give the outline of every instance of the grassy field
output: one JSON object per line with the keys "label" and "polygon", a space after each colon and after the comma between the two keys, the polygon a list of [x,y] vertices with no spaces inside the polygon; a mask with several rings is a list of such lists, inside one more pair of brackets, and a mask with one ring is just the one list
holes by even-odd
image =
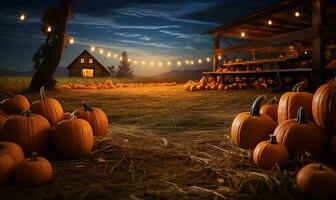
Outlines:
{"label": "grassy field", "polygon": [[[54,156],[48,157],[52,162],[55,171],[53,181],[44,187],[36,189],[25,189],[15,185],[0,188],[0,198],[13,199],[145,199],[306,199],[300,196],[293,185],[293,179],[296,167],[300,162],[291,161],[287,169],[261,170],[250,161],[249,152],[238,149],[232,145],[229,137],[231,122],[237,113],[248,110],[252,102],[258,95],[265,94],[269,97],[276,95],[265,90],[219,91],[185,92],[182,85],[166,87],[123,88],[108,90],[68,90],[48,91],[46,96],[58,99],[63,106],[65,111],[72,111],[85,101],[104,110],[110,120],[110,131],[107,138],[96,138],[94,151],[87,157],[74,160],[61,160]],[[32,101],[38,99],[38,94],[24,93]],[[21,80],[22,85],[26,84],[28,80]]]}

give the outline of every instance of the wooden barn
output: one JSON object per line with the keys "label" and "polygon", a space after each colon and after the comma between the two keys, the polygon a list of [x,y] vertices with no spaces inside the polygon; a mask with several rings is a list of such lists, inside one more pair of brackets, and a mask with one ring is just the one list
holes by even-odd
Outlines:
{"label": "wooden barn", "polygon": [[69,72],[69,77],[82,77],[87,78],[100,77],[104,77],[111,76],[111,73],[109,69],[101,64],[95,57],[86,50],[84,50],[80,55],[69,64],[67,68]]}

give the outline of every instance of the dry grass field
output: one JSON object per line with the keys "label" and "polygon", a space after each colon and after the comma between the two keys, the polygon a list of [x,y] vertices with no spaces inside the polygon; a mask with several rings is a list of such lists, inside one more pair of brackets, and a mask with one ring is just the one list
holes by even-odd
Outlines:
{"label": "dry grass field", "polygon": [[[26,189],[13,185],[0,188],[0,199],[135,199],[284,199],[306,199],[296,192],[293,181],[296,166],[306,162],[304,158],[290,162],[287,169],[262,170],[254,165],[250,160],[249,152],[238,149],[232,145],[229,137],[231,123],[236,113],[248,110],[252,102],[258,95],[265,94],[269,97],[280,95],[264,90],[252,90],[186,92],[182,85],[163,87],[124,88],[101,90],[66,90],[48,91],[46,96],[58,99],[63,106],[65,111],[72,111],[85,101],[104,110],[110,120],[110,128],[108,138],[96,138],[94,150],[88,157],[72,160],[61,160],[54,156],[47,156],[52,162],[54,170],[53,181],[44,187],[35,189]],[[25,92],[30,101],[37,99],[38,95]]]}

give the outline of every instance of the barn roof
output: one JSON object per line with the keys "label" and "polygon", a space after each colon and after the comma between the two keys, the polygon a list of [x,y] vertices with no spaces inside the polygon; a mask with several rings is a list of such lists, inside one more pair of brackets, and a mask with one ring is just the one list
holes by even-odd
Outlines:
{"label": "barn roof", "polygon": [[76,57],[67,67],[67,69],[71,68],[71,67],[75,61],[77,61],[83,54],[87,54],[91,56],[94,60],[94,61],[98,63],[98,65],[102,67],[107,73],[111,75],[111,74],[110,70],[98,61],[90,52],[85,49],[85,50]]}

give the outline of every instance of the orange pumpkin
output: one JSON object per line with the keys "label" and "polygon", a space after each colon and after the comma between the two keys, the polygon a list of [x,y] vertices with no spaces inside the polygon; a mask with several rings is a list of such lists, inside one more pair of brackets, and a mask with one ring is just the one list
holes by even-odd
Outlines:
{"label": "orange pumpkin", "polygon": [[331,139],[330,146],[330,152],[333,159],[336,164],[336,135]]}
{"label": "orange pumpkin", "polygon": [[16,115],[9,118],[5,121],[0,131],[0,141],[7,141],[15,143],[19,145],[22,149],[26,155],[34,152],[45,153],[48,148],[50,137],[50,125],[48,121],[43,117],[39,115],[33,114],[29,111],[25,111],[20,115]]}
{"label": "orange pumpkin", "polygon": [[15,165],[15,161],[8,155],[4,153],[0,153],[0,185],[2,185],[8,183],[12,176],[13,170],[14,172]]}
{"label": "orange pumpkin", "polygon": [[30,104],[28,100],[25,96],[21,95],[14,95],[14,94],[10,92],[6,92],[8,98],[4,99],[2,103],[2,108],[5,113],[9,115],[14,114],[19,114],[24,111],[30,108]]}
{"label": "orange pumpkin", "polygon": [[15,164],[15,166],[19,164],[24,158],[24,154],[22,149],[21,148],[21,147],[14,143],[10,142],[0,142],[0,153],[3,153],[8,155],[14,160]]}
{"label": "orange pumpkin", "polygon": [[331,168],[327,166],[320,163],[316,163],[312,164],[309,164],[303,167],[298,173],[296,177],[296,184],[299,190],[306,195],[317,198],[323,198],[328,197],[332,200],[332,196],[336,194],[335,192],[336,184],[336,172]]}
{"label": "orange pumpkin", "polygon": [[336,79],[335,79],[319,87],[315,93],[313,97],[312,106],[312,111],[314,119],[317,125],[321,126],[321,127],[325,128],[330,135],[334,133],[336,133]]}
{"label": "orange pumpkin", "polygon": [[94,138],[92,129],[89,123],[82,119],[76,119],[76,116],[72,116],[72,118],[68,120],[64,120],[59,123],[55,126],[54,131],[53,139],[54,145],[58,153],[62,157],[67,158],[71,158],[86,155],[90,153],[93,147],[94,142]]}
{"label": "orange pumpkin", "polygon": [[267,140],[270,134],[272,134],[277,124],[272,120],[272,118],[264,114],[260,114],[260,106],[261,102],[265,100],[266,97],[264,95],[257,98],[254,102],[251,108],[250,112],[244,112],[237,115],[233,121],[231,129],[231,138],[233,143],[237,146],[241,148],[246,149],[255,148],[256,145],[263,141]]}
{"label": "orange pumpkin", "polygon": [[290,156],[299,156],[307,152],[311,153],[315,159],[319,159],[323,154],[325,150],[327,143],[327,137],[325,134],[323,129],[307,119],[305,116],[303,107],[300,107],[297,114],[297,118],[288,120],[282,123],[275,129],[274,133],[276,136],[278,142],[286,146]]}
{"label": "orange pumpkin", "polygon": [[32,153],[32,154],[31,158],[26,159],[21,162],[17,167],[15,171],[15,179],[17,183],[26,187],[38,187],[42,186],[47,183],[52,179],[52,167],[49,161],[46,159],[42,157],[38,157],[38,153]]}
{"label": "orange pumpkin", "polygon": [[5,121],[8,117],[8,115],[0,111],[0,128],[1,126]]}
{"label": "orange pumpkin", "polygon": [[92,128],[94,136],[106,136],[108,129],[109,124],[108,119],[105,113],[100,109],[96,107],[92,107],[87,103],[83,102],[81,107],[75,110],[74,114],[79,118],[88,121]]}
{"label": "orange pumpkin", "polygon": [[278,109],[277,98],[275,97],[271,99],[270,99],[267,104],[262,106],[260,110],[260,113],[270,116],[277,124],[278,120]]}
{"label": "orange pumpkin", "polygon": [[299,107],[303,107],[305,111],[306,115],[306,118],[310,119],[314,119],[312,117],[312,108],[311,110],[313,95],[310,93],[301,91],[306,87],[306,83],[302,82],[301,82],[294,86],[292,92],[287,92],[282,95],[279,102],[278,113],[278,122],[279,124],[289,119],[295,119],[297,112]]}
{"label": "orange pumpkin", "polygon": [[255,164],[256,164],[262,168],[267,169],[269,169],[277,165],[281,167],[285,166],[288,160],[288,152],[285,146],[276,142],[276,137],[275,135],[271,135],[269,141],[263,141],[258,144],[254,150],[253,155],[253,159]]}
{"label": "orange pumpkin", "polygon": [[47,119],[51,125],[52,126],[56,125],[56,124],[64,118],[64,113],[63,109],[61,105],[56,99],[50,98],[46,98],[44,90],[44,89],[43,85],[40,90],[40,100],[34,101],[31,106],[31,109],[32,113],[41,115]]}

